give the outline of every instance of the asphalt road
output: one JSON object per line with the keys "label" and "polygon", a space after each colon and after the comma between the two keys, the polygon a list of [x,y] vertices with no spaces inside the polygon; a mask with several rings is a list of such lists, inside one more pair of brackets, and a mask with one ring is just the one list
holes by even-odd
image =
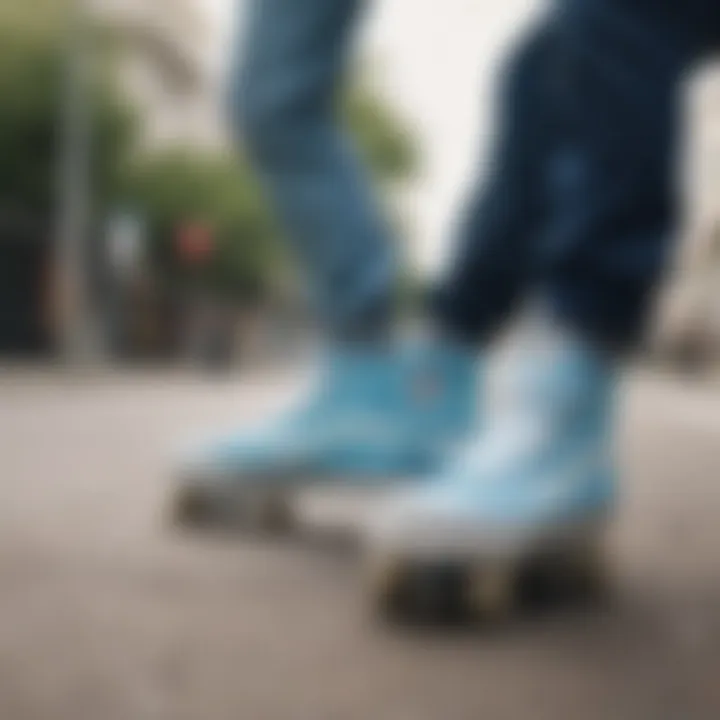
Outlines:
{"label": "asphalt road", "polygon": [[364,604],[353,559],[317,546],[190,538],[171,533],[164,521],[171,487],[167,461],[182,439],[207,426],[250,422],[279,403],[288,380],[264,376],[243,381],[207,380],[149,374],[100,377],[80,382],[50,374],[14,371],[0,375],[0,719],[5,720],[398,720],[531,719],[694,720],[720,718],[720,392],[639,373],[628,382],[620,435],[624,500],[614,539],[617,597],[610,608],[545,615],[496,630],[399,631],[374,621]]}

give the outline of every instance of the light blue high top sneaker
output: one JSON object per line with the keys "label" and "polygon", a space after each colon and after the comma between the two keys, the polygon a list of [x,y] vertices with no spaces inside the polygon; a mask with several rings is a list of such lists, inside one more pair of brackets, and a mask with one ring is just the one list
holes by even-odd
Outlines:
{"label": "light blue high top sneaker", "polygon": [[425,484],[398,494],[386,503],[367,527],[367,549],[374,558],[409,563],[521,561],[530,555],[585,540],[602,528],[615,504],[615,473],[611,440],[613,399],[616,374],[612,361],[572,334],[549,325],[525,338],[503,362],[496,403],[488,407],[484,431],[469,443],[469,447]]}
{"label": "light blue high top sneaker", "polygon": [[392,346],[348,346],[331,352],[315,389],[299,408],[257,430],[235,433],[211,442],[191,453],[180,466],[181,487],[207,493],[276,489],[289,490],[324,482],[372,484],[417,477],[435,471],[450,449],[464,439],[475,422],[478,394],[476,381],[481,367],[473,350],[458,345],[428,341],[412,345]]}

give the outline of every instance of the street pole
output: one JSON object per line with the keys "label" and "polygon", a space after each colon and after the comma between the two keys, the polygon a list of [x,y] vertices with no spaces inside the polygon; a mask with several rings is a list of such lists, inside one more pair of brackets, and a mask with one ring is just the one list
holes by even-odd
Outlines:
{"label": "street pole", "polygon": [[63,92],[59,139],[60,143],[57,196],[57,244],[60,284],[60,317],[61,349],[63,360],[69,367],[78,368],[94,364],[97,359],[97,348],[94,315],[90,298],[89,221],[91,210],[90,189],[91,133],[91,76],[89,20],[85,0],[72,0],[68,20],[65,85]]}

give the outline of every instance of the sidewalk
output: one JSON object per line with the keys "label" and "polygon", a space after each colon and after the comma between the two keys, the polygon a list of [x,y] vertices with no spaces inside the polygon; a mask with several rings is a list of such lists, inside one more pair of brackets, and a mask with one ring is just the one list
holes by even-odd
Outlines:
{"label": "sidewalk", "polygon": [[[280,543],[222,542],[180,537],[169,530],[164,520],[171,488],[167,462],[179,439],[208,426],[248,422],[280,404],[285,390],[298,382],[292,376],[249,376],[241,382],[148,374],[98,377],[84,387],[49,374],[0,373],[0,716],[4,720],[373,720],[577,719],[582,720],[710,720],[720,716],[717,671],[720,663],[720,408],[714,395],[642,372],[629,378],[620,446],[624,475],[624,505],[615,537],[618,602],[608,610],[529,620],[499,632],[409,634],[385,627],[371,618],[362,598],[353,559],[315,547]],[[345,502],[326,494],[323,503]]]}

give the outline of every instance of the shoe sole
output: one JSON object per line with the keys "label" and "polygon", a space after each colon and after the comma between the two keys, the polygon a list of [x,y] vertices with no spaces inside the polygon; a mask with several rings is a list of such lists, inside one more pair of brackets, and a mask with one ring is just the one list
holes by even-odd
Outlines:
{"label": "shoe sole", "polygon": [[604,532],[594,527],[585,534],[578,533],[560,543],[545,543],[533,550],[509,554],[476,553],[448,556],[420,556],[395,552],[375,552],[367,555],[365,581],[371,607],[382,619],[401,624],[428,624],[458,622],[500,624],[523,612],[572,603],[607,601],[612,586]]}
{"label": "shoe sole", "polygon": [[[206,484],[180,481],[171,499],[169,518],[171,526],[182,531],[232,533],[269,537],[296,537],[302,533],[349,539],[356,543],[366,518],[375,509],[379,493],[382,497],[385,490],[398,488],[411,483],[412,479],[396,477],[383,478],[350,477],[316,479],[301,482],[295,478],[291,484],[277,480],[269,486],[267,480],[253,483],[244,478],[243,486],[229,484],[210,487]],[[339,490],[338,496],[323,494],[325,488]]]}

